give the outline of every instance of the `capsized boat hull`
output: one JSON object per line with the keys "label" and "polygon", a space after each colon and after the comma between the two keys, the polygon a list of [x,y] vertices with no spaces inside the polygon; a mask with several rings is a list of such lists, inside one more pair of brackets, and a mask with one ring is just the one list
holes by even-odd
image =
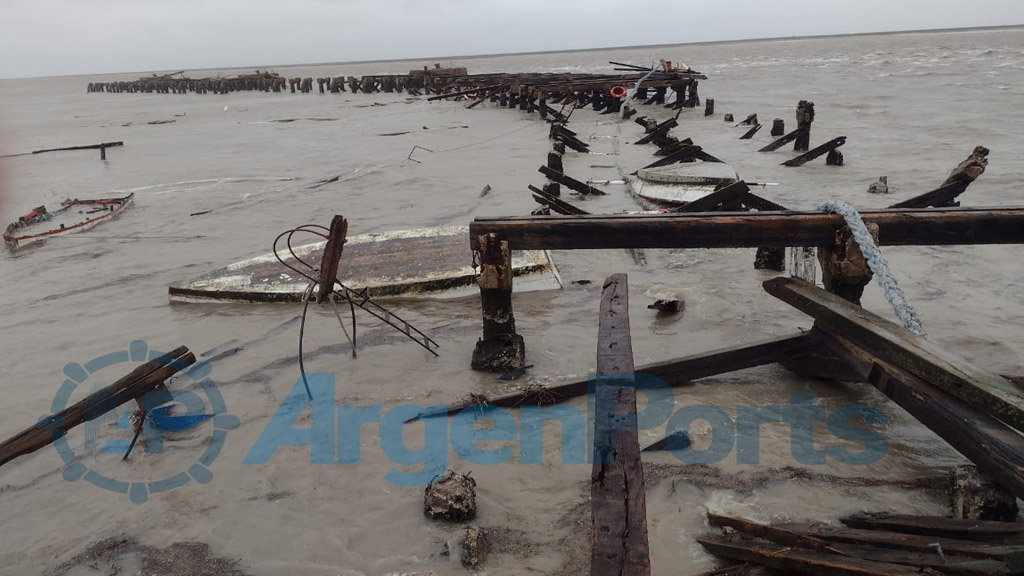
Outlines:
{"label": "capsized boat hull", "polygon": [[725,163],[699,162],[677,164],[663,167],[638,170],[637,179],[631,183],[634,193],[642,199],[661,204],[682,205],[702,198],[713,192],[721,182],[731,183],[740,179],[733,167]]}
{"label": "capsized boat hull", "polygon": [[76,199],[63,201],[61,209],[52,211],[40,212],[33,211],[34,216],[27,219],[23,218],[8,225],[3,235],[4,243],[12,250],[57,235],[88,230],[103,222],[117,217],[133,202],[134,192],[127,196],[118,198],[83,200]]}
{"label": "capsized boat hull", "polygon": [[[352,290],[366,290],[373,298],[422,297],[456,297],[478,293],[475,280],[479,271],[473,267],[468,226],[409,230],[347,237],[338,278]],[[272,253],[236,263],[190,280],[174,283],[169,288],[170,300],[180,302],[302,302],[310,281],[282,265]],[[514,251],[512,257],[515,292],[562,288],[557,271],[547,251]],[[325,245],[325,241],[294,247],[295,254],[305,262],[318,267]],[[301,270],[307,268],[297,262],[283,249],[282,255],[289,264]]]}

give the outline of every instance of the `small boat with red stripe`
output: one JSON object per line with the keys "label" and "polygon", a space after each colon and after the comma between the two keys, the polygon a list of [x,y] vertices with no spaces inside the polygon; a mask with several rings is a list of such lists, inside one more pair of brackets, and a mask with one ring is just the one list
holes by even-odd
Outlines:
{"label": "small boat with red stripe", "polygon": [[56,235],[86,230],[120,215],[133,201],[134,193],[124,197],[100,199],[69,199],[62,201],[60,209],[50,211],[44,206],[39,206],[8,225],[2,238],[9,249],[16,249],[30,243]]}

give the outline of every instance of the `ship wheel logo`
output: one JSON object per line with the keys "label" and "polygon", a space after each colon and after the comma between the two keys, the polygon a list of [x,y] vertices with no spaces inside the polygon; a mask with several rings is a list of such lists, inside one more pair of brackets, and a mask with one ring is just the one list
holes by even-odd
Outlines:
{"label": "ship wheel logo", "polygon": [[[129,449],[133,427],[132,414],[135,402],[127,403],[84,423],[85,437],[77,454],[66,433],[52,443],[66,465],[62,478],[73,483],[83,480],[101,489],[127,495],[134,504],[144,504],[151,495],[170,491],[192,483],[207,484],[214,478],[210,467],[222,451],[229,431],[239,427],[239,418],[228,413],[224,398],[210,376],[213,367],[207,362],[198,362],[180,373],[170,392],[174,404],[154,408],[147,413],[141,431],[143,452],[150,455],[164,455],[169,458],[148,458],[136,456],[126,462],[120,462]],[[146,341],[136,340],[125,349],[97,357],[87,362],[65,364],[63,371],[66,378],[53,399],[50,412],[57,415],[68,406],[73,395],[92,392],[107,385],[103,380],[116,371],[104,372],[109,368],[121,364],[137,365],[160,357],[164,353],[150,349]],[[138,479],[139,474],[150,475],[157,480]],[[174,449],[164,450],[167,443]]]}

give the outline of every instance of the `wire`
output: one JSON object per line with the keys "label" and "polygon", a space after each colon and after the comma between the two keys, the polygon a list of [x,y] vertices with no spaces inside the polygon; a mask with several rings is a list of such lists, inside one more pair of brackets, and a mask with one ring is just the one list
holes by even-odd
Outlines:
{"label": "wire", "polygon": [[306,291],[304,299],[304,305],[300,323],[298,343],[298,357],[300,372],[307,395],[308,399],[312,402],[313,398],[311,392],[304,367],[303,351],[304,329],[307,314],[310,300],[312,296],[313,288],[317,285],[316,281],[311,281]]}

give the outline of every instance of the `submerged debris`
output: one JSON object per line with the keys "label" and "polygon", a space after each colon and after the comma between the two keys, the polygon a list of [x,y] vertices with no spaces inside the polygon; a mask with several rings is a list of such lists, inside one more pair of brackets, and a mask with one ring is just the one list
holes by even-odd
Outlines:
{"label": "submerged debris", "polygon": [[881,176],[877,182],[873,183],[868,187],[867,192],[873,194],[889,194],[889,189],[887,183],[887,176]]}
{"label": "submerged debris", "polygon": [[450,470],[432,482],[425,488],[424,513],[428,518],[461,521],[472,519],[476,514],[476,481],[468,474],[462,474]]}
{"label": "submerged debris", "polygon": [[486,558],[488,550],[488,543],[487,532],[483,529],[474,525],[470,525],[465,527],[465,535],[461,545],[461,562],[464,567],[471,569],[477,569],[482,565]]}

